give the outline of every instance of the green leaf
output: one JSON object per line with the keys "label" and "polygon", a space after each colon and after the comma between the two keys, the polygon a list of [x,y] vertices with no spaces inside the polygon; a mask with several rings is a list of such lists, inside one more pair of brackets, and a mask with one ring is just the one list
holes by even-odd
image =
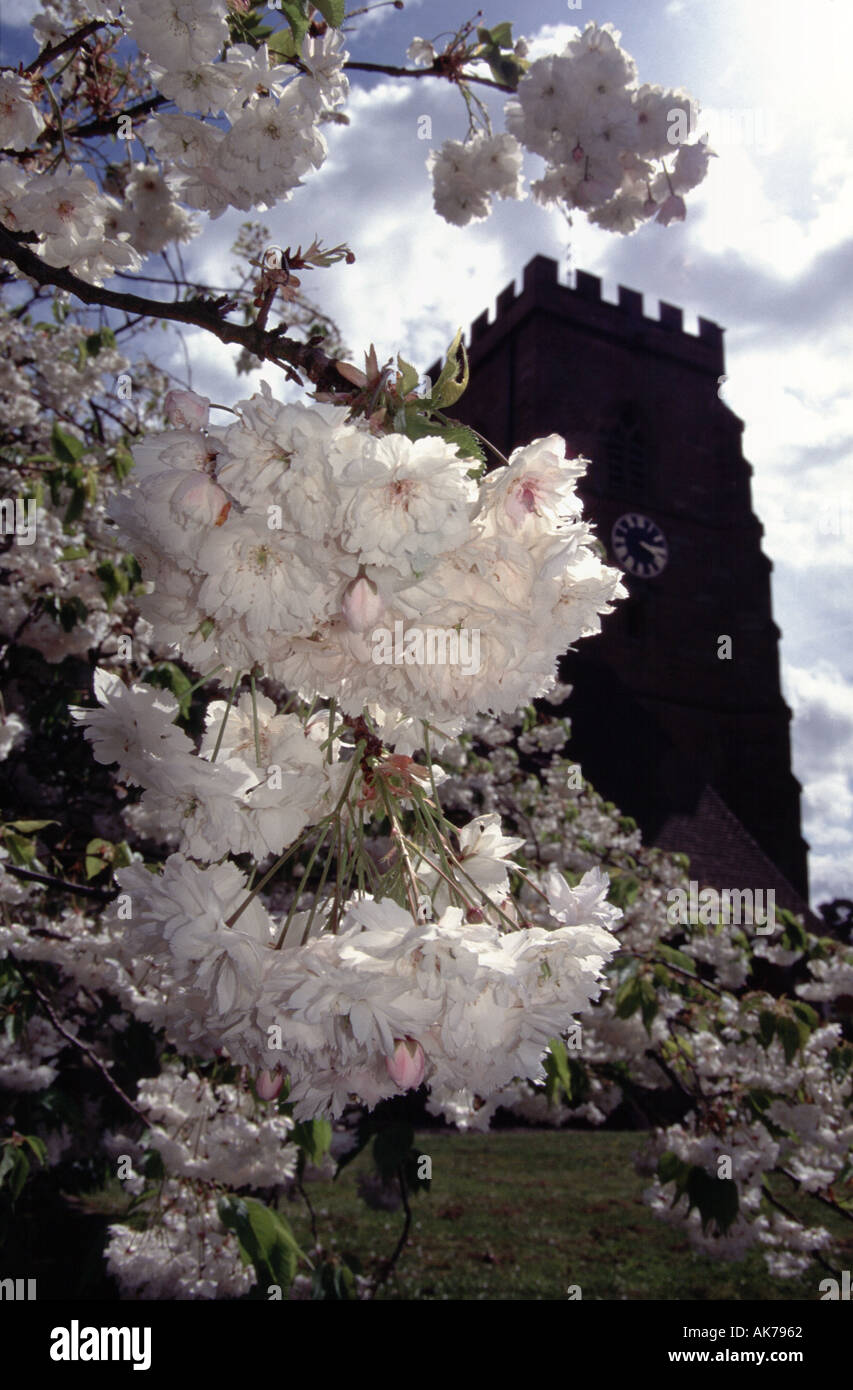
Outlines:
{"label": "green leaf", "polygon": [[59,507],[62,498],[63,470],[60,468],[53,468],[46,476],[51,495],[51,500],[54,506]]}
{"label": "green leaf", "polygon": [[820,1024],[820,1018],[816,1011],[804,1001],[792,1001],[792,1010],[797,1019],[806,1026],[809,1033]]}
{"label": "green leaf", "polygon": [[640,881],[631,874],[612,872],[608,897],[613,904],[623,909],[631,904],[638,896],[640,889]]}
{"label": "green leaf", "polygon": [[659,1158],[657,1166],[657,1176],[664,1185],[675,1181],[681,1190],[685,1186],[689,1169],[687,1163],[671,1151],[667,1151]]}
{"label": "green leaf", "polygon": [[142,1174],[153,1181],[160,1181],[166,1178],[166,1171],[160,1151],[156,1149],[149,1149],[144,1152],[140,1167]]}
{"label": "green leaf", "polygon": [[312,1272],[312,1300],[339,1301],[352,1300],[357,1297],[355,1276],[348,1264],[334,1257],[324,1261]]}
{"label": "green leaf", "polygon": [[529,66],[528,62],[519,58],[513,54],[502,54],[498,51],[492,50],[486,59],[496,81],[513,89],[517,88],[520,79]]}
{"label": "green leaf", "polygon": [[24,834],[31,834],[50,825],[59,824],[58,820],[17,820],[7,823],[13,828]]}
{"label": "green leaf", "polygon": [[297,53],[301,50],[302,44],[309,27],[310,21],[306,12],[307,7],[303,0],[280,0],[274,8],[279,9],[290,25]]}
{"label": "green leaf", "polygon": [[103,562],[96,567],[96,573],[102,584],[108,609],[111,609],[116,598],[121,594],[128,594],[130,587],[130,581],[123,567],[120,567],[108,560]]}
{"label": "green leaf", "polygon": [[764,1008],[759,1014],[759,1038],[765,1049],[769,1047],[776,1033],[777,1021],[777,1015],[773,1012]]}
{"label": "green leaf", "polygon": [[642,1000],[639,977],[635,973],[620,984],[613,994],[612,1001],[615,1014],[619,1019],[626,1019],[632,1016],[641,1006]]}
{"label": "green leaf", "polygon": [[569,1102],[572,1098],[572,1079],[568,1062],[568,1055],[562,1039],[554,1037],[549,1039],[548,1052],[545,1059],[546,1075],[549,1071],[549,1060],[552,1066],[555,1078],[560,1084]]}
{"label": "green leaf", "polygon": [[736,1218],[739,1208],[738,1188],[734,1181],[712,1176],[700,1166],[695,1165],[689,1169],[686,1186],[689,1204],[688,1211],[698,1207],[704,1232],[712,1220],[716,1222],[718,1228],[724,1235]]}
{"label": "green leaf", "polygon": [[[448,350],[447,357],[438,378],[433,386],[429,402],[433,407],[444,409],[456,403],[467,387],[469,379],[469,369],[467,355],[462,339],[463,329],[459,328]],[[459,360],[461,355],[461,368]]]}
{"label": "green leaf", "polygon": [[8,852],[13,864],[23,867],[30,865],[34,861],[36,854],[35,846],[32,841],[7,828],[3,832],[4,845]]}
{"label": "green leaf", "polygon": [[0,1159],[0,1187],[7,1183],[12,1203],[16,1202],[25,1184],[30,1172],[30,1162],[23,1150],[16,1145],[9,1143],[5,1147],[2,1159]]}
{"label": "green leaf", "polygon": [[414,1130],[410,1124],[402,1122],[395,1122],[382,1128],[376,1135],[373,1147],[373,1154],[377,1169],[384,1182],[391,1182],[397,1175],[400,1168],[404,1166],[414,1143]]}
{"label": "green leaf", "polygon": [[254,1266],[258,1283],[262,1288],[276,1283],[284,1290],[289,1288],[295,1275],[299,1259],[304,1257],[289,1226],[280,1214],[255,1199],[227,1196],[219,1200],[218,1211],[223,1224],[237,1236],[241,1249]]}
{"label": "green leaf", "polygon": [[70,632],[78,622],[85,622],[88,615],[88,608],[76,594],[69,598],[64,598],[59,601],[58,619],[60,624],[65,632]]}
{"label": "green leaf", "polygon": [[663,943],[658,943],[658,952],[667,962],[680,968],[691,974],[696,975],[696,962],[687,954],[677,949],[668,946]]}
{"label": "green leaf", "polygon": [[398,354],[397,359],[397,365],[400,376],[395,384],[398,395],[403,397],[413,391],[419,382],[419,374],[417,368],[406,361]]}
{"label": "green leaf", "polygon": [[342,1171],[363,1152],[376,1132],[376,1122],[368,1113],[360,1118],[356,1131],[356,1140],[354,1145],[339,1158],[333,1181],[336,1180]]}
{"label": "green leaf", "polygon": [[331,1124],[324,1118],[316,1118],[312,1120],[295,1124],[290,1136],[291,1140],[301,1148],[309,1162],[317,1166],[321,1163],[331,1144],[332,1132]]}
{"label": "green leaf", "polygon": [[282,58],[291,58],[297,56],[299,51],[295,42],[292,30],[286,29],[275,32],[267,41],[268,50]]}
{"label": "green leaf", "polygon": [[168,689],[175,695],[179,702],[181,718],[188,718],[190,711],[192,683],[183,671],[174,663],[166,661],[160,663],[142,677],[145,682],[162,689]]}
{"label": "green leaf", "polygon": [[442,436],[447,442],[456,446],[457,452],[462,458],[472,458],[477,460],[481,467],[477,471],[478,478],[482,473],[482,469],[486,463],[486,455],[475,434],[467,427],[463,425],[448,425],[442,431]]}
{"label": "green leaf", "polygon": [[338,29],[343,24],[345,16],[345,0],[314,0],[314,3],[327,23]]}
{"label": "green leaf", "polygon": [[[782,1016],[776,1018],[776,1032],[782,1044],[786,1062],[790,1065],[803,1043],[800,1028],[795,1020],[789,1017]],[[805,1040],[807,1041],[809,1034],[808,1029],[805,1029]]]}
{"label": "green leaf", "polygon": [[512,30],[512,22],[502,22],[487,32],[489,41],[498,48],[513,49]]}
{"label": "green leaf", "polygon": [[65,530],[82,517],[87,499],[87,494],[84,487],[80,486],[73,489],[72,496],[65,513],[63,520]]}
{"label": "green leaf", "polygon": [[118,445],[115,450],[112,461],[112,466],[117,478],[121,483],[129,475],[133,467],[133,458],[131,452],[123,445]]}
{"label": "green leaf", "polygon": [[54,422],[51,433],[51,448],[54,455],[62,464],[74,464],[86,451],[87,445],[63,428],[58,422]]}
{"label": "green leaf", "polygon": [[93,357],[97,356],[103,348],[116,348],[116,337],[110,328],[106,327],[88,335],[85,340],[85,349],[88,356]]}
{"label": "green leaf", "polygon": [[47,1147],[43,1140],[36,1136],[28,1135],[23,1137],[25,1143],[29,1146],[41,1165],[44,1166],[47,1159]]}

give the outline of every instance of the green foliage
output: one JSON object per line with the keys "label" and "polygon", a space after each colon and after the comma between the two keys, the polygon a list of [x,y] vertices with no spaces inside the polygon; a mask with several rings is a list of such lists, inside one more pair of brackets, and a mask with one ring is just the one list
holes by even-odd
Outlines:
{"label": "green foliage", "polygon": [[254,0],[253,7],[244,13],[229,7],[226,14],[230,38],[233,43],[246,43],[257,49],[272,35],[273,30],[262,22],[260,11],[267,7],[263,4],[259,4],[258,0]]}
{"label": "green foliage", "polygon": [[276,8],[280,9],[290,26],[295,52],[299,52],[310,24],[308,3],[304,0],[279,0]]}
{"label": "green foliage", "polygon": [[469,377],[469,368],[467,354],[462,338],[462,329],[459,328],[448,350],[446,359],[429,397],[429,404],[434,409],[444,409],[455,404],[467,388]]}
{"label": "green foliage", "polygon": [[295,1276],[299,1260],[307,1258],[298,1245],[288,1224],[280,1214],[257,1200],[230,1195],[219,1199],[218,1212],[224,1226],[236,1234],[243,1256],[253,1265],[259,1286],[263,1288],[273,1284],[279,1285],[283,1291],[289,1289]]}
{"label": "green foliage", "polygon": [[640,891],[640,881],[634,876],[615,868],[610,871],[610,884],[608,895],[608,900],[623,910],[636,900]]}
{"label": "green foliage", "polygon": [[124,840],[116,844],[97,836],[88,842],[85,853],[85,871],[87,880],[90,880],[108,868],[125,867],[133,861],[130,848]]}
{"label": "green foliage", "polygon": [[346,9],[344,0],[312,0],[328,24],[336,28],[340,27],[344,21]]}
{"label": "green foliage", "polygon": [[85,350],[89,358],[95,357],[105,348],[114,349],[118,346],[115,335],[110,327],[104,327],[90,334],[85,339]]}
{"label": "green foliage", "polygon": [[321,1262],[312,1272],[312,1300],[337,1301],[351,1301],[357,1298],[355,1271],[342,1259],[332,1257]]}
{"label": "green foliage", "polygon": [[510,22],[503,22],[491,28],[479,27],[476,34],[480,42],[479,46],[474,52],[474,56],[487,62],[495,81],[515,89],[521,77],[529,66],[528,62],[518,57],[513,53],[512,26]]}
{"label": "green foliage", "polygon": [[51,433],[51,446],[53,454],[61,464],[74,465],[87,450],[87,445],[61,426],[58,422],[54,422]]}
{"label": "green foliage", "polygon": [[295,1123],[290,1138],[303,1152],[306,1159],[314,1165],[319,1166],[329,1149],[332,1137],[332,1127],[327,1119],[322,1117]]}
{"label": "green foliage", "polygon": [[545,1090],[550,1106],[558,1103],[562,1094],[568,1104],[572,1106],[583,1104],[590,1094],[590,1081],[585,1066],[578,1060],[569,1054],[562,1039],[551,1038],[545,1055],[544,1064],[546,1075]]}
{"label": "green foliage", "polygon": [[761,1007],[758,1017],[758,1036],[763,1047],[769,1048],[775,1038],[779,1039],[783,1049],[786,1062],[790,1065],[797,1053],[807,1042],[812,1031],[819,1023],[819,1016],[809,1005],[799,1000],[793,1001],[783,1000],[773,1009]]}
{"label": "green foliage", "polygon": [[158,688],[169,690],[178,700],[181,720],[189,718],[190,711],[192,684],[187,675],[173,662],[165,661],[159,663],[143,675],[143,681]]}
{"label": "green foliage", "polygon": [[674,965],[692,975],[696,975],[696,962],[687,954],[660,941],[656,946],[656,951],[669,965]]}
{"label": "green foliage", "polygon": [[696,1208],[699,1212],[704,1232],[713,1220],[721,1233],[725,1234],[736,1219],[739,1208],[738,1188],[734,1181],[713,1176],[699,1165],[691,1165],[669,1150],[660,1157],[657,1167],[658,1179],[665,1185],[674,1182],[676,1189],[673,1206],[686,1194],[688,1201],[688,1212]]}
{"label": "green foliage", "polygon": [[117,597],[131,593],[142,580],[140,566],[133,555],[123,555],[117,562],[110,560],[102,561],[96,568],[96,574],[101,581],[108,609],[111,609]]}
{"label": "green foliage", "polygon": [[658,1011],[657,995],[653,981],[648,975],[637,972],[632,974],[619,985],[613,996],[613,1003],[616,1016],[623,1019],[629,1018],[640,1009],[644,1025],[648,1031]]}

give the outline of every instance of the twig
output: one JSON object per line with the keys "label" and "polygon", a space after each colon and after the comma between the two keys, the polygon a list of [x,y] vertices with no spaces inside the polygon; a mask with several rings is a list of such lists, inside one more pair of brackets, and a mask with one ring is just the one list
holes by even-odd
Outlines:
{"label": "twig", "polygon": [[334,361],[318,345],[287,338],[277,329],[262,331],[254,324],[241,325],[229,322],[222,317],[223,305],[215,300],[204,299],[165,302],[94,286],[67,269],[50,266],[0,224],[0,256],[14,263],[23,274],[41,285],[51,285],[68,292],[85,303],[114,308],[148,318],[163,319],[206,329],[224,343],[239,344],[260,359],[273,361],[302,385],[292,367],[298,368],[323,390],[352,393],[352,384],[339,374]]}
{"label": "twig", "polygon": [[500,91],[515,93],[515,88],[507,84],[500,83],[492,79],[465,73],[454,74],[434,68],[411,69],[402,67],[365,62],[349,61],[343,64],[343,69],[382,73],[386,75],[417,78],[432,77],[466,83],[475,83],[488,86]]}
{"label": "twig", "polygon": [[119,889],[106,889],[90,885],[83,885],[75,884],[54,876],[25,869],[7,862],[3,866],[6,872],[14,874],[21,878],[38,882],[48,886],[58,888],[75,894],[96,897],[105,902],[115,899],[119,894]]}
{"label": "twig", "polygon": [[98,30],[114,21],[96,19],[85,24],[57,43],[52,45],[47,45],[36,58],[23,71],[23,75],[31,75],[37,73],[56,58],[75,48],[87,38]]}
{"label": "twig", "polygon": [[105,1064],[90,1047],[69,1031],[58,1018],[52,1005],[43,992],[26,971],[21,970],[29,986],[41,1004],[54,1027],[66,1041],[82,1053],[98,1070],[109,1087],[146,1127],[150,1128],[150,1120],[145,1115],[126,1094],[110,1074]]}
{"label": "twig", "polygon": [[405,1215],[403,1229],[395,1249],[391,1257],[387,1260],[375,1282],[371,1297],[375,1297],[379,1289],[389,1278],[407,1242],[412,1222],[412,1212],[409,1200],[404,1171],[401,1165],[397,1173]]}

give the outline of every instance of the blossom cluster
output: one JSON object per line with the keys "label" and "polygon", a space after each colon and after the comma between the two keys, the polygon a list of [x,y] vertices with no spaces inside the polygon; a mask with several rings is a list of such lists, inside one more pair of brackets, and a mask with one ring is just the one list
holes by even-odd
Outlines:
{"label": "blossom cluster", "polygon": [[223,701],[211,701],[206,712],[207,729],[198,755],[192,741],[174,722],[180,708],[175,695],[139,681],[128,688],[119,678],[99,668],[94,683],[101,709],[71,707],[72,718],[85,725],[96,759],[105,764],[119,763],[119,776],[127,783],[147,788],[132,820],[139,830],[156,827],[156,836],[173,836],[183,851],[199,861],[212,862],[230,853],[248,853],[261,860],[291,844],[307,825],[317,822],[335,807],[348,769],[338,761],[329,762],[320,744],[329,722],[316,720],[305,726],[295,714],[276,714],[273,702],[262,695],[244,695],[232,709]]}
{"label": "blossom cluster", "polygon": [[[548,1043],[598,991],[602,965],[617,946],[609,928],[619,912],[603,901],[599,883],[572,892],[562,879],[547,886],[553,901],[552,929],[524,928],[504,934],[490,924],[465,922],[460,908],[447,907],[436,922],[420,922],[392,900],[361,896],[350,905],[336,934],[316,929],[304,942],[307,914],[295,914],[285,935],[255,898],[231,927],[227,920],[245,899],[247,885],[235,867],[227,864],[201,869],[180,855],[171,855],[157,879],[135,864],[118,872],[119,883],[134,905],[124,950],[164,966],[182,993],[190,1040],[197,1051],[225,1045],[232,1059],[264,1072],[277,1067],[288,1074],[297,1118],[340,1114],[354,1094],[369,1106],[425,1080],[434,1096],[450,1098],[474,1082],[485,1095],[519,1076],[542,1078],[542,1058]],[[407,1042],[422,1061],[416,1077],[401,1070],[400,1042]]]}
{"label": "blossom cluster", "polygon": [[[309,170],[321,167],[328,149],[320,127],[345,99],[348,85],[342,69],[347,57],[340,32],[330,28],[320,36],[306,36],[293,60],[281,63],[265,44],[232,43],[223,0],[184,0],[177,6],[162,0],[129,0],[110,21],[135,41],[143,84],[160,95],[150,101],[177,109],[154,112],[139,130],[147,161],[109,166],[101,184],[71,121],[62,128],[62,157],[49,165],[38,141],[58,104],[52,84],[48,106],[44,74],[0,73],[0,148],[21,154],[0,164],[0,221],[14,233],[36,233],[38,254],[51,266],[67,267],[98,286],[118,272],[138,272],[146,256],[192,238],[201,228],[189,209],[220,216],[228,207],[268,209],[290,196]],[[67,64],[54,79],[60,97],[75,101],[82,86],[74,67]],[[33,24],[38,38],[56,43],[57,27],[46,14]]]}
{"label": "blossom cluster", "polygon": [[505,107],[506,133],[479,132],[464,144],[450,140],[427,159],[433,177],[435,209],[450,222],[461,226],[489,214],[491,196],[521,198],[521,165],[524,149],[545,159],[543,176],[530,184],[536,201],[586,213],[590,220],[609,230],[628,234],[652,217],[664,225],[687,216],[684,196],[705,178],[711,153],[705,140],[689,143],[683,138],[690,127],[691,98],[684,92],[638,82],[636,66],[611,25],[589,24],[571,38],[562,53],[548,55],[531,62]]}
{"label": "blossom cluster", "polygon": [[[585,461],[566,459],[564,441],[555,434],[514,451],[508,465],[477,481],[469,462],[442,438],[373,433],[365,422],[347,422],[338,407],[279,403],[268,389],[239,405],[239,422],[222,429],[207,427],[207,402],[199,398],[195,426],[149,436],[134,449],[134,482],[110,508],[154,589],[139,605],[157,633],[200,669],[217,662],[233,674],[257,667],[289,688],[336,699],[343,712],[355,716],[370,705],[385,742],[412,748],[420,732],[411,721],[425,719],[457,732],[463,717],[485,709],[508,711],[551,687],[559,654],[580,637],[600,631],[600,617],[623,592],[618,571],[601,563],[574,488]],[[479,632],[479,671],[450,663],[418,664],[413,652],[384,665],[373,660],[372,631],[400,623],[405,630],[466,630]]]}

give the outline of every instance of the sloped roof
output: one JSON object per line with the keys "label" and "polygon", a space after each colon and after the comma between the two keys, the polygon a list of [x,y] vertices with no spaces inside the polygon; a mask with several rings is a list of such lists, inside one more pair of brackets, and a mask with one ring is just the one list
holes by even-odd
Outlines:
{"label": "sloped roof", "polygon": [[668,816],[653,840],[654,845],[664,850],[686,854],[690,861],[689,877],[704,885],[718,890],[751,888],[774,891],[776,904],[804,917],[807,926],[823,932],[823,925],[804,900],[765,853],[714,789],[706,784],[694,809],[689,813],[678,812]]}

